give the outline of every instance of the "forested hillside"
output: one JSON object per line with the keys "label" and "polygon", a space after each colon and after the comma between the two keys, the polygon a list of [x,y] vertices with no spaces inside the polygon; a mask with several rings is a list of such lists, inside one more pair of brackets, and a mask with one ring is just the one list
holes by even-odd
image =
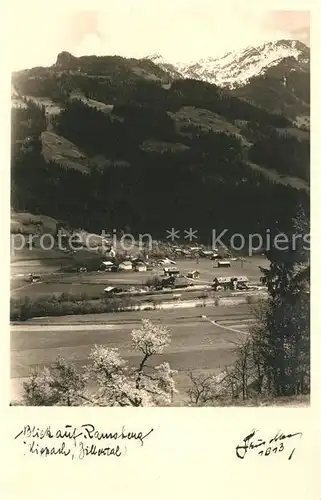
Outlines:
{"label": "forested hillside", "polygon": [[[73,69],[68,68],[68,57],[59,58],[55,67],[37,69],[14,75],[13,81],[26,107],[12,109],[12,205],[15,209],[41,213],[68,221],[72,225],[92,231],[125,227],[135,233],[148,231],[155,237],[164,237],[168,228],[196,228],[204,239],[208,238],[210,229],[228,229],[232,232],[259,232],[272,227],[288,227],[299,205],[309,206],[309,134],[300,130],[281,114],[275,115],[235,97],[213,85],[195,80],[174,80],[150,61],[118,60],[115,67],[110,60],[107,66],[101,58],[80,58]],[[70,140],[87,160],[88,167],[82,171],[67,167],[55,157],[54,162],[43,155],[46,130],[50,130],[62,139]],[[61,112],[53,116],[30,101],[30,97],[49,97],[61,108]],[[281,182],[284,175],[301,178],[301,190]],[[109,105],[108,111],[93,106],[89,99]],[[268,177],[270,171],[280,175],[280,181]],[[95,74],[99,62],[99,75]],[[155,79],[150,77],[152,69]]]}

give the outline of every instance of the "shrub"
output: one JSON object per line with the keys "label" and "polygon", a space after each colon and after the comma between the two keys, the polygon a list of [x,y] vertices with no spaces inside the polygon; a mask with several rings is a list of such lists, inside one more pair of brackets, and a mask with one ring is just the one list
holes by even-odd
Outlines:
{"label": "shrub", "polygon": [[10,306],[10,321],[25,321],[31,318],[45,316],[58,316],[82,314],[89,314],[115,312],[133,304],[133,302],[129,297],[123,298],[109,298],[105,297],[100,299],[90,300],[85,299],[81,300],[71,294],[65,293],[58,296],[52,295],[44,296],[39,298],[33,299],[26,297],[15,299],[11,299]]}
{"label": "shrub", "polygon": [[145,286],[156,288],[162,281],[160,277],[158,276],[152,276],[147,279],[145,283],[147,285]]}

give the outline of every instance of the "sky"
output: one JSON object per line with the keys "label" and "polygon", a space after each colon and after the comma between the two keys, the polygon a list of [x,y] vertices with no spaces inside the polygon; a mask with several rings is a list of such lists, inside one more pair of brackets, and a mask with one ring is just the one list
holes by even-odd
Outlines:
{"label": "sky", "polygon": [[219,56],[231,50],[237,50],[250,45],[257,45],[265,41],[279,39],[297,39],[309,45],[310,29],[309,11],[275,11],[241,7],[245,2],[232,2],[218,8],[214,2],[163,1],[155,3],[142,0],[123,0],[112,5],[106,4],[103,10],[79,10],[69,11],[53,8],[49,13],[47,8],[30,9],[30,3],[13,11],[10,33],[11,46],[10,51],[11,69],[16,70],[38,66],[46,66],[54,63],[59,52],[65,50],[76,56],[87,55],[118,55],[138,58],[157,53],[170,62],[187,62],[202,58]]}

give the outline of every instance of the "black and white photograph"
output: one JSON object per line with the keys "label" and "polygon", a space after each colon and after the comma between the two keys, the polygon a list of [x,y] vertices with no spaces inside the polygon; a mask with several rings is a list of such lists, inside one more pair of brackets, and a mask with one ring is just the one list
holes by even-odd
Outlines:
{"label": "black and white photograph", "polygon": [[26,20],[22,10],[17,9],[12,29],[22,42],[14,45],[11,56],[10,343],[10,400],[6,405],[40,407],[310,407],[310,11],[254,9],[239,1],[231,5],[167,2],[155,9],[155,3],[129,2],[107,2],[104,10],[39,11]]}

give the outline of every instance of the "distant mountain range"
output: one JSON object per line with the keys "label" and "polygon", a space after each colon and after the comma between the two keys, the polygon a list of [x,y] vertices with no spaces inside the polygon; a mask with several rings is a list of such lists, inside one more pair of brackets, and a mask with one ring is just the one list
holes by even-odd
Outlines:
{"label": "distant mountain range", "polygon": [[237,51],[229,52],[219,57],[211,57],[188,63],[170,63],[164,60],[161,55],[155,54],[146,58],[168,71],[185,78],[191,78],[209,82],[222,87],[226,87],[233,89],[248,84],[251,79],[266,74],[267,70],[272,67],[282,65],[287,59],[291,58],[293,63],[291,70],[309,72],[310,68],[310,51],[308,47],[299,41],[291,40],[279,40],[265,43],[259,46],[253,46]]}
{"label": "distant mountain range", "polygon": [[174,78],[191,78],[211,83],[230,90],[235,95],[275,113],[283,113],[300,124],[308,126],[309,122],[310,88],[310,49],[301,42],[294,40],[279,40],[265,43],[255,47],[251,46],[239,51],[229,52],[219,57],[211,57],[188,63],[170,63],[164,60],[161,55],[156,54],[146,57],[169,73]]}
{"label": "distant mountain range", "polygon": [[[48,79],[72,77],[75,81],[81,77],[95,79],[99,84],[108,83],[112,85],[131,85],[143,80],[161,83],[165,88],[177,79],[195,79],[215,85],[252,104],[277,114],[282,114],[301,127],[309,128],[310,118],[310,48],[300,42],[293,40],[280,40],[265,43],[255,47],[249,47],[239,51],[230,52],[220,57],[211,57],[188,63],[175,63],[167,61],[159,54],[154,54],[142,59],[126,58],[115,56],[83,56],[78,58],[67,52],[60,53],[55,64],[48,68],[40,67],[18,72],[13,75],[16,90],[23,94],[39,95],[39,82],[43,87]],[[41,97],[47,97],[49,93],[42,89]]]}

